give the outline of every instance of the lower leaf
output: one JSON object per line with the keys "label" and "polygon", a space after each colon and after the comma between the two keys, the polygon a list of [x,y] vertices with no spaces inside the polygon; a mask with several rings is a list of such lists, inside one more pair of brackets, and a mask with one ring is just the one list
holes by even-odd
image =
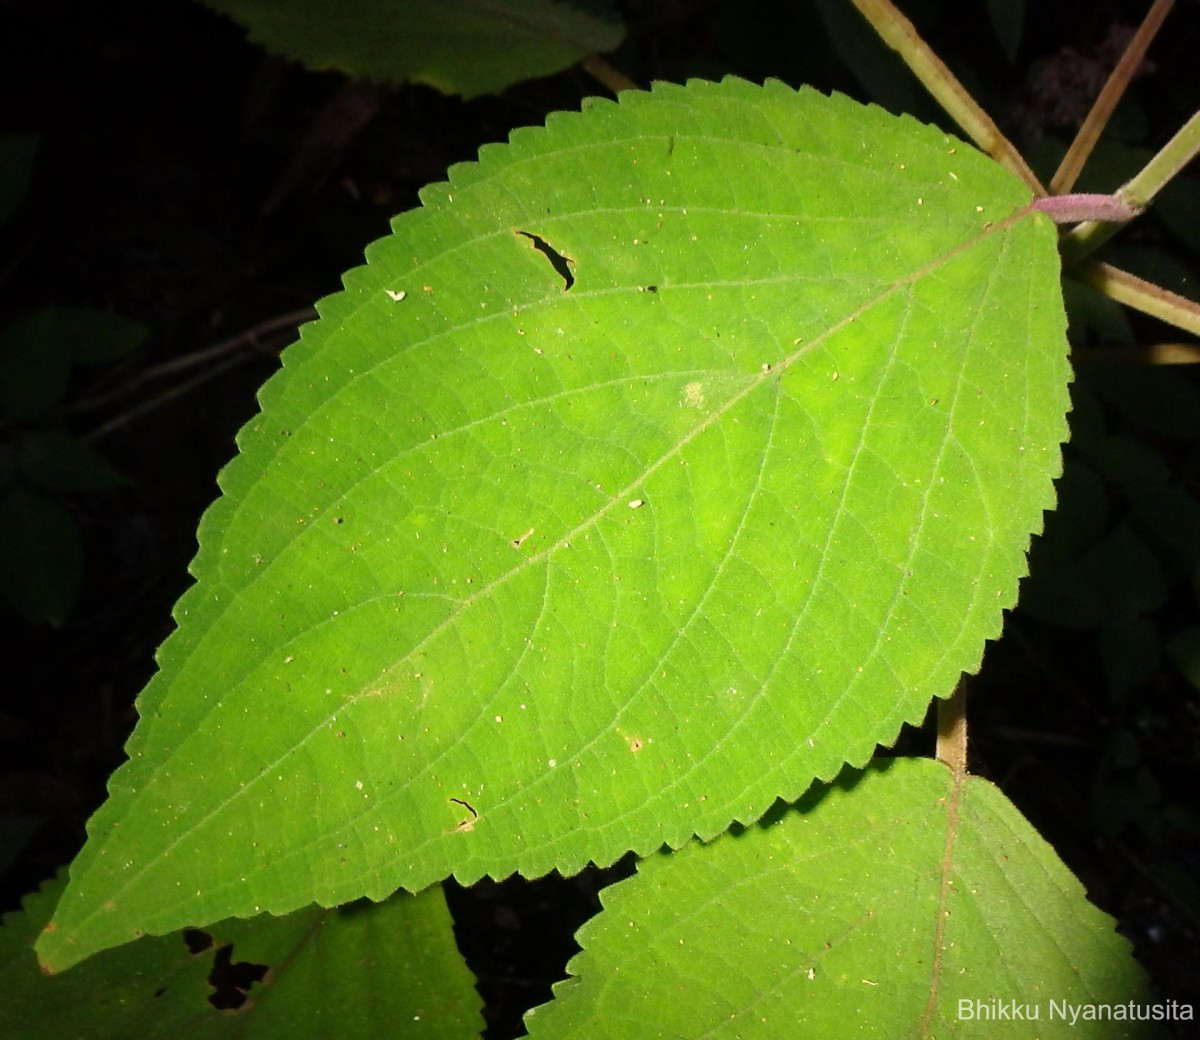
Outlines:
{"label": "lower leaf", "polygon": [[949,770],[931,760],[879,760],[864,772],[851,771],[746,831],[643,861],[638,875],[606,891],[605,911],[579,932],[582,951],[567,968],[574,977],[556,987],[556,1000],[527,1014],[531,1037],[583,1037],[813,1037],[1080,1036],[1103,1038],[1158,1036],[1159,1021],[1191,1012],[1173,1003],[1155,1004],[1113,921],[1085,900],[1084,889],[1000,790],[978,777],[956,782]]}
{"label": "lower leaf", "polygon": [[101,1040],[229,1037],[302,1040],[335,1036],[342,1040],[373,1040],[379,1036],[457,1039],[477,1034],[482,1026],[472,977],[457,951],[442,889],[438,885],[415,896],[401,893],[380,904],[360,903],[333,910],[311,907],[280,919],[265,915],[142,940],[96,956],[70,973],[46,978],[40,973],[31,944],[48,919],[66,881],[61,878],[25,900],[25,912],[7,915],[0,931],[0,973],[5,981],[5,998],[0,1011],[0,1036],[50,1040],[72,1037]]}

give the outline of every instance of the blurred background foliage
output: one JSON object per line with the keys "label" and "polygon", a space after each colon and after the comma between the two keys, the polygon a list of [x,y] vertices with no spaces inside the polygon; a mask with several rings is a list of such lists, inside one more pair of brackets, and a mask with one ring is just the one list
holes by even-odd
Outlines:
{"label": "blurred background foliage", "polygon": [[[153,670],[153,651],[170,630],[170,608],[185,586],[197,519],[216,493],[215,476],[295,326],[426,183],[489,143],[604,89],[577,67],[466,101],[419,84],[383,85],[301,68],[259,50],[235,24],[191,0],[5,0],[0,71],[0,609],[7,668],[0,710],[0,912],[72,858],[134,720],[133,699]],[[1059,508],[1034,546],[1020,604],[972,685],[973,767],[1003,787],[1129,935],[1164,997],[1200,1002],[1200,833],[1196,803],[1200,731],[1200,403],[1196,365],[1146,365],[1146,347],[1185,339],[1068,279],[1065,286],[1077,379]],[[626,26],[611,63],[639,83],[737,74],[835,90],[953,128],[845,0],[624,0],[608,7]],[[1148,3],[1143,0],[903,0],[902,9],[1047,180]],[[450,890],[460,945],[477,974],[492,1038],[519,1035],[522,1010],[545,999],[572,951],[572,931],[597,908],[597,887],[629,866],[606,873]],[[1180,0],[1111,123],[1077,190],[1112,191],[1200,106],[1193,61],[1200,46],[1200,2]],[[1183,175],[1144,216],[1105,247],[1102,257],[1195,299],[1200,296],[1200,173]],[[928,751],[929,732],[905,734],[900,747]]]}

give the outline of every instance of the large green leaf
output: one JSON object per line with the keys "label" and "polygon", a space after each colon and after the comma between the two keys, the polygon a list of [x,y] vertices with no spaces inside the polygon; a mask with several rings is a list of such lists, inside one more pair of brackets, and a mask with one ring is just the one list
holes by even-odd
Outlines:
{"label": "large green leaf", "polygon": [[424,194],[424,209],[400,217],[285,357],[201,527],[196,586],[181,600],[157,676],[139,700],[140,721],[40,954],[53,970],[142,931],[420,888],[440,878],[562,871],[715,834],[868,757],[976,665],[1016,596],[1030,535],[1053,500],[1069,381],[1054,229],[1013,176],[942,132],[837,98],[732,80],[630,94],[514,135]]}
{"label": "large green leaf", "polygon": [[418,81],[467,98],[499,91],[521,80],[549,75],[570,66],[592,52],[613,50],[621,43],[622,29],[615,15],[603,17],[567,0],[304,0],[204,0],[207,4],[247,26],[251,38],[269,49],[319,69],[336,69],[354,76],[395,82]]}
{"label": "large green leaf", "polygon": [[0,966],[6,995],[0,1007],[0,1035],[15,1040],[153,1040],[239,1038],[243,1040],[326,1040],[376,1040],[381,1037],[459,1040],[478,1035],[482,1022],[471,975],[458,954],[443,893],[439,885],[415,896],[401,893],[380,904],[356,904],[333,911],[311,907],[281,919],[268,917],[220,922],[199,935],[150,938],[104,953],[66,975],[48,978],[40,974],[31,943],[49,918],[63,884],[55,882],[25,900],[25,912],[7,915],[0,930]]}
{"label": "large green leaf", "polygon": [[949,770],[931,760],[892,760],[810,793],[800,804],[741,834],[649,858],[636,875],[604,892],[605,911],[580,931],[581,952],[567,968],[575,978],[556,986],[556,1001],[530,1012],[525,1021],[532,1038],[729,1038],[828,1037],[1087,1037],[1091,1040],[1162,1036],[1153,1018],[1180,1014],[1179,1004],[1156,1003],[1112,920],[1086,901],[1082,887],[1000,790],[978,777],[956,782]]}

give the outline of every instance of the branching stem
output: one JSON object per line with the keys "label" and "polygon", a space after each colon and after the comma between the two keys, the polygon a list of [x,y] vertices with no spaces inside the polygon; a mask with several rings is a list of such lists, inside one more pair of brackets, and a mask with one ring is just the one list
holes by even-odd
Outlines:
{"label": "branching stem", "polygon": [[[1200,153],[1200,111],[1197,111],[1188,121],[1139,173],[1116,192],[1117,196],[1136,209],[1144,208],[1166,184]],[[1119,225],[1089,220],[1075,228],[1062,239],[1061,247],[1064,264],[1070,265],[1077,262],[1095,250],[1113,234]]]}

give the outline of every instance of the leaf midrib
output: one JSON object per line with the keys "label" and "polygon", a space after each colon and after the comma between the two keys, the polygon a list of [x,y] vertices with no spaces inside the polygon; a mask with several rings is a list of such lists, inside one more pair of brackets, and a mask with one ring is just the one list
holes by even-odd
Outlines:
{"label": "leaf midrib", "polygon": [[961,798],[969,776],[965,773],[959,775],[951,771],[951,786],[947,810],[944,848],[939,867],[939,884],[938,905],[934,933],[934,946],[930,972],[929,997],[920,1022],[920,1037],[930,1037],[930,1029],[938,1010],[938,997],[941,978],[944,966],[946,924],[948,919],[948,904],[951,892],[954,866],[954,851],[959,829]]}

